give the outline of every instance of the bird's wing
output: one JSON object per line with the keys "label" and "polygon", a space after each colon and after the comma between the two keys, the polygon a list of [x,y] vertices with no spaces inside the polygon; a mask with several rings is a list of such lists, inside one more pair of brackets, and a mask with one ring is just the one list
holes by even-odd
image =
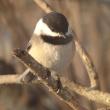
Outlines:
{"label": "bird's wing", "polygon": [[32,46],[32,42],[34,41],[35,37],[34,33],[31,37],[31,38],[26,47],[26,51],[29,52],[29,50],[30,50]]}
{"label": "bird's wing", "polygon": [[26,51],[28,51],[29,53],[29,51],[32,47],[33,43],[37,42],[36,43],[36,46],[39,42],[37,35],[33,34],[31,38],[26,47]]}

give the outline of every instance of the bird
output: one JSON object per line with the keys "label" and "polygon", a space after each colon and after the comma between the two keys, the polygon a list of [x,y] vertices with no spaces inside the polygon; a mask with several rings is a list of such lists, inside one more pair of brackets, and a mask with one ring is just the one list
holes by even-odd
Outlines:
{"label": "bird", "polygon": [[41,18],[38,21],[35,27],[34,31],[26,49],[31,56],[38,62],[50,70],[52,76],[55,77],[61,75],[67,70],[69,66],[72,62],[72,61],[75,51],[74,35],[73,35],[66,17],[62,14],[54,11],[55,12],[51,12],[45,15]]}

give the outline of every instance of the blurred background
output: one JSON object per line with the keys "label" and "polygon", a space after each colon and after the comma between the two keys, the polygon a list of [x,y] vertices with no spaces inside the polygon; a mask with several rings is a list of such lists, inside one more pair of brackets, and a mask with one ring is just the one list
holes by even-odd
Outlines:
{"label": "blurred background", "polygon": [[[67,18],[71,26],[79,38],[82,45],[86,50],[91,58],[95,66],[98,73],[100,90],[110,92],[110,56],[109,58],[110,52],[110,0],[46,0],[48,4],[52,7],[57,11],[63,13]],[[13,57],[13,50],[17,48],[24,48],[28,42],[32,34],[35,27],[37,21],[45,14],[42,9],[37,6],[33,0],[0,0],[0,74],[21,74],[25,69],[24,65],[21,64],[17,59]],[[50,94],[42,85],[18,85],[14,84],[12,85],[0,85],[0,110],[57,110],[71,110],[67,105],[61,102],[55,97]],[[89,79],[85,68],[82,62],[77,53],[76,53],[71,66],[68,73],[64,74],[70,78],[70,79],[82,85],[89,86]],[[79,103],[89,110],[94,110],[99,109],[105,107],[104,105],[98,104],[88,100],[83,97],[76,95],[77,99],[78,99]]]}

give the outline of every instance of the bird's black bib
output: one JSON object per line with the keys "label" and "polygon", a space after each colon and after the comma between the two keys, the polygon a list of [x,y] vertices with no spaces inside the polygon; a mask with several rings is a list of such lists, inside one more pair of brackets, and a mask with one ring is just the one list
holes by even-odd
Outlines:
{"label": "bird's black bib", "polygon": [[66,37],[60,36],[61,37],[57,36],[54,36],[54,37],[46,35],[41,35],[42,40],[45,42],[55,45],[63,45],[68,43],[72,41],[73,37],[71,36],[64,36]]}

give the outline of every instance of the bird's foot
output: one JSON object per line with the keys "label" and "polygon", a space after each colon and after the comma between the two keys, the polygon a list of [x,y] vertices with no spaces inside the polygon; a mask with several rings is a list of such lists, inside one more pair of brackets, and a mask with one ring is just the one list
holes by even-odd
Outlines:
{"label": "bird's foot", "polygon": [[61,80],[60,82],[60,77],[57,75],[52,75],[49,79],[49,83],[48,81],[49,85],[51,85],[52,86],[54,90],[58,93],[61,91],[62,87]]}
{"label": "bird's foot", "polygon": [[62,84],[60,80],[60,77],[58,77],[57,81],[56,79],[57,87],[57,94],[61,92],[62,86]]}

